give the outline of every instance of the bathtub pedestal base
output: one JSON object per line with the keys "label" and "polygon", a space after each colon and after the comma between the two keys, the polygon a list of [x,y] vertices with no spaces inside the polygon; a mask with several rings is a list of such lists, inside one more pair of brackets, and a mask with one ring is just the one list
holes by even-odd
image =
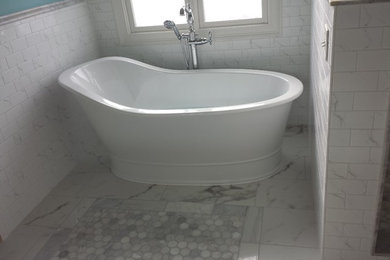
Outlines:
{"label": "bathtub pedestal base", "polygon": [[211,164],[191,164],[187,165],[183,164],[158,164],[138,163],[129,161],[114,157],[111,158],[112,166],[112,170],[115,175],[123,179],[136,182],[152,184],[175,185],[214,185],[235,184],[248,183],[268,178],[278,173],[281,168],[281,156],[280,151],[269,156],[261,159],[242,162]]}

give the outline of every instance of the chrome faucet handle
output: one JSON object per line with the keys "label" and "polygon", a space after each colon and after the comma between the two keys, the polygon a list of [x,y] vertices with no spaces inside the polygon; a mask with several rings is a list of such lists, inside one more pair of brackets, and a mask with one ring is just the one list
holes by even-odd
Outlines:
{"label": "chrome faucet handle", "polygon": [[213,35],[211,31],[209,31],[208,36],[208,41],[211,46],[213,41],[212,39]]}

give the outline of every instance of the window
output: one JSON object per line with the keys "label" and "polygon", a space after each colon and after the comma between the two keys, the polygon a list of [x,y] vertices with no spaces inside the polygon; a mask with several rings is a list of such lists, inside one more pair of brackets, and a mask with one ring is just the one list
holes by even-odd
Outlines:
{"label": "window", "polygon": [[252,19],[254,20],[263,18],[262,5],[267,1],[257,0],[239,0],[241,1],[233,0],[205,0],[201,1],[203,13],[203,23],[233,21],[238,22],[244,20],[248,21]]}
{"label": "window", "polygon": [[195,29],[201,36],[206,36],[208,31],[212,31],[215,38],[224,37],[252,35],[268,33],[276,33],[279,31],[280,17],[280,5],[279,0],[112,0],[115,12],[117,24],[120,32],[120,36],[122,44],[142,43],[146,41],[159,41],[163,40],[168,41],[177,40],[173,33],[163,27],[164,20],[171,20],[175,22],[179,29],[186,30],[187,26],[185,16],[180,16],[179,11],[186,3],[190,2],[195,18]]}
{"label": "window", "polygon": [[[177,24],[185,24],[186,22],[185,17],[179,15],[179,9],[185,4],[185,0],[130,0],[131,16],[132,14],[135,29],[140,28],[147,29],[147,27],[151,27],[157,29],[159,29],[155,27],[161,27],[162,23],[169,18],[170,20],[174,20]],[[177,8],[171,8],[175,6]]]}

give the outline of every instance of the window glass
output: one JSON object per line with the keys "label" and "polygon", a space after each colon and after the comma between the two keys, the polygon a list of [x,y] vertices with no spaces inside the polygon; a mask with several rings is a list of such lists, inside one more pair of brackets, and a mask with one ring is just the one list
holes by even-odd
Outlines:
{"label": "window glass", "polygon": [[185,5],[184,0],[131,0],[132,9],[133,13],[134,23],[136,27],[158,26],[162,26],[165,20],[173,20],[177,24],[185,24],[186,22],[185,17],[179,15],[179,9]]}
{"label": "window glass", "polygon": [[248,36],[278,33],[280,32],[280,0],[113,0],[112,2],[114,9],[116,24],[118,28],[120,41],[122,45],[133,44],[142,44],[146,42],[161,41],[173,42],[178,40],[171,31],[163,27],[164,20],[171,20],[177,24],[182,33],[188,32],[188,28],[185,16],[180,16],[179,11],[186,3],[191,3],[191,7],[194,13],[194,28],[199,37],[206,37],[210,31],[216,36],[215,39],[220,39],[226,37]]}
{"label": "window glass", "polygon": [[205,22],[217,22],[221,21],[242,20],[247,19],[262,18],[262,0],[203,0]]}

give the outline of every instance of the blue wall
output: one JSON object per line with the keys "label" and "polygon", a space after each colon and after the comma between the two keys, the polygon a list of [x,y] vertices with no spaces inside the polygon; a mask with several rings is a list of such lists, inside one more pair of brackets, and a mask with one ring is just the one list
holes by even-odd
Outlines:
{"label": "blue wall", "polygon": [[63,1],[64,0],[0,0],[0,16],[1,16],[21,11],[51,3]]}

